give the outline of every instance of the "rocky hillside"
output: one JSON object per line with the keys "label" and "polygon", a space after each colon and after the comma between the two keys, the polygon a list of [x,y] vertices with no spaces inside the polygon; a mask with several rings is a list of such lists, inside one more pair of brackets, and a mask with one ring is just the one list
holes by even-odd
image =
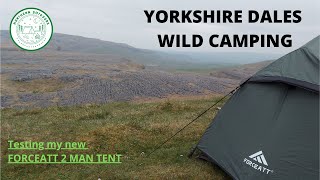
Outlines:
{"label": "rocky hillside", "polygon": [[210,73],[210,76],[221,78],[230,79],[240,81],[248,78],[254,74],[259,70],[265,67],[271,63],[273,61],[264,61],[256,63],[242,65],[229,68],[225,68],[217,70],[214,71]]}
{"label": "rocky hillside", "polygon": [[[243,79],[256,71],[271,62],[266,62],[216,70],[210,73],[197,73],[191,70],[187,72],[174,70],[180,67],[186,69],[204,67],[211,71],[210,67],[199,65],[195,62],[190,62],[184,58],[185,56],[174,55],[161,52],[139,49],[127,45],[83,37],[60,34],[55,34],[49,46],[42,50],[35,53],[20,50],[14,46],[9,37],[8,31],[1,31],[1,107],[27,108],[32,107],[65,106],[88,104],[100,104],[115,101],[129,101],[144,98],[165,98],[171,96],[193,96],[213,94],[224,94],[234,87]],[[213,66],[217,68],[218,64]]]}

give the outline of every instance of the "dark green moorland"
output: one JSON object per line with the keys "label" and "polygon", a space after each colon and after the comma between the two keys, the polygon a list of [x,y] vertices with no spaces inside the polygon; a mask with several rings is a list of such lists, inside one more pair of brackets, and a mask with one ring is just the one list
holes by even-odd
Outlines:
{"label": "dark green moorland", "polygon": [[[208,163],[195,158],[189,159],[187,155],[191,147],[195,145],[217,111],[215,108],[211,110],[149,157],[144,156],[154,149],[156,145],[169,137],[205,109],[216,101],[220,97],[213,97],[202,99],[196,99],[170,100],[144,103],[134,102],[121,102],[102,105],[91,105],[72,107],[53,107],[42,109],[19,110],[15,109],[3,109],[1,115],[1,151],[2,155],[1,168],[1,179],[99,179],[149,179],[211,179],[222,180],[228,178],[219,168]],[[23,141],[84,141],[88,143],[89,150],[64,150],[56,153],[86,153],[90,154],[109,153],[107,154],[118,153],[123,155],[121,164],[100,164],[90,165],[78,164],[74,165],[68,164],[43,164],[39,165],[29,164],[8,164],[8,153],[55,153],[55,151],[23,150],[18,151],[8,150],[8,140]]]}

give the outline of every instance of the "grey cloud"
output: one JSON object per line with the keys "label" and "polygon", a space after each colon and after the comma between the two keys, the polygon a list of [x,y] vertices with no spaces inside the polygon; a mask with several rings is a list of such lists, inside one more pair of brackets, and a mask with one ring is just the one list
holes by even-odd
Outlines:
{"label": "grey cloud", "polygon": [[[283,48],[278,48],[275,50],[282,53],[287,52],[300,46],[317,35],[320,31],[320,24],[314,19],[319,16],[318,8],[320,4],[318,0],[303,1],[279,0],[270,0],[260,1],[252,0],[232,1],[214,0],[216,1],[200,0],[196,1],[176,0],[163,0],[159,1],[153,0],[110,0],[106,1],[96,0],[85,1],[75,0],[57,0],[53,1],[45,0],[38,1],[28,0],[2,0],[0,11],[1,29],[8,29],[10,21],[13,16],[17,11],[26,7],[37,7],[47,12],[53,20],[55,32],[78,35],[112,41],[126,43],[139,48],[156,49],[160,49],[157,40],[156,34],[167,32],[190,34],[196,33],[201,34],[205,37],[218,33],[242,34],[250,32],[259,34],[264,33],[279,33],[283,34],[287,33],[293,35],[294,47],[289,49]],[[146,18],[143,12],[146,9],[166,10],[175,9],[180,10],[185,9],[216,10],[231,9],[229,10],[239,9],[245,12],[250,9],[261,10],[282,10],[287,9],[291,10],[300,9],[303,13],[303,21],[299,24],[236,24],[159,24],[155,23],[151,24],[146,24]],[[253,51],[274,52],[275,48],[236,49],[230,48],[228,49],[214,49],[216,51]],[[211,47],[206,46],[195,50],[204,51],[214,51]]]}

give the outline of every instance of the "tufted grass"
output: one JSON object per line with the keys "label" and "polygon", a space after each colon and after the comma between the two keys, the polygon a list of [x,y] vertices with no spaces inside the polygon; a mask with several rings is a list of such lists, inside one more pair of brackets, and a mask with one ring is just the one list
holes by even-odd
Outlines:
{"label": "tufted grass", "polygon": [[[176,132],[198,114],[216,101],[217,97],[202,99],[169,100],[160,102],[150,102],[146,103],[136,102],[122,102],[99,105],[89,105],[69,107],[53,107],[42,109],[19,110],[15,109],[3,109],[1,115],[1,151],[2,157],[1,178],[6,179],[99,179],[146,179],[211,179],[222,180],[228,178],[219,168],[208,163],[194,158],[189,159],[187,156],[192,146],[195,145],[217,111],[215,108],[211,110],[149,157],[144,156],[150,152],[161,142]],[[7,164],[7,155],[14,152],[8,150],[8,140],[23,141],[84,141],[88,143],[89,149],[84,151],[75,150],[67,153],[86,153],[90,154],[105,153],[119,153],[123,155],[121,164],[115,165],[111,164],[103,165],[59,165],[18,165]],[[24,150],[14,153],[52,153],[52,151],[29,151]],[[55,153],[64,153],[60,151]]]}

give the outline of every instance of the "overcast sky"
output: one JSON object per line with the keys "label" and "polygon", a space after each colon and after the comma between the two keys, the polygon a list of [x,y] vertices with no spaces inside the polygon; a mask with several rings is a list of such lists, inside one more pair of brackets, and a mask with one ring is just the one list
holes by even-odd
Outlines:
{"label": "overcast sky", "polygon": [[[306,1],[300,0],[242,0],[229,1],[221,0],[199,0],[195,1],[187,0],[102,0],[42,0],[1,0],[0,13],[1,30],[8,30],[10,21],[14,14],[20,10],[27,7],[36,7],[42,9],[51,17],[54,27],[54,32],[97,38],[110,41],[125,43],[140,48],[153,49],[172,50],[170,48],[164,49],[159,47],[157,34],[169,33],[188,34],[199,34],[203,35],[205,42],[201,48],[186,49],[186,48],[179,50],[192,51],[229,51],[277,53],[285,53],[297,48],[319,34],[320,30],[319,19],[319,15],[320,0],[310,0]],[[170,10],[194,10],[198,9],[205,10],[232,10],[236,9],[243,10],[243,19],[245,23],[246,17],[245,12],[250,9],[257,10],[302,10],[302,22],[298,24],[207,24],[160,24],[156,23],[148,24],[143,10],[152,10],[150,9],[161,10],[159,9]],[[221,49],[211,48],[206,41],[211,34],[249,34],[262,34],[266,33],[271,34],[292,34],[293,44],[293,48],[233,48]]]}

